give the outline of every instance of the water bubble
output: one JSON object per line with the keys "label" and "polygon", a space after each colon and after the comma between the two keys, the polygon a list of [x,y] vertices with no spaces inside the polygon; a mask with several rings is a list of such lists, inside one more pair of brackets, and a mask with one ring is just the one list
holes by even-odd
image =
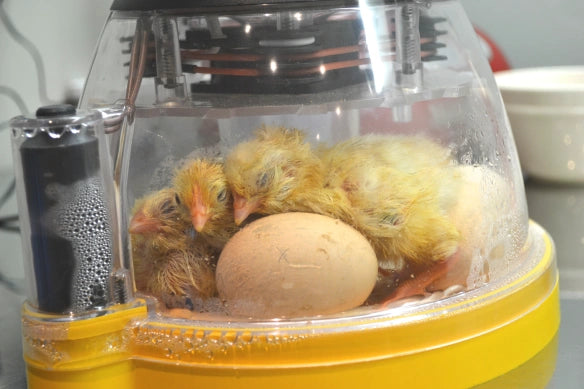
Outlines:
{"label": "water bubble", "polygon": [[35,128],[23,128],[23,132],[26,137],[28,138],[32,138],[36,136],[38,132],[39,131]]}
{"label": "water bubble", "polygon": [[466,152],[461,156],[460,160],[461,164],[465,164],[470,165],[472,162],[472,152],[468,151],[470,152]]}
{"label": "water bubble", "polygon": [[80,125],[70,125],[69,130],[72,134],[78,134],[81,130],[82,126]]}
{"label": "water bubble", "polygon": [[[73,288],[75,292],[73,298],[75,310],[82,310],[97,306],[104,306],[107,302],[105,296],[108,295],[109,285],[107,277],[112,264],[111,257],[111,229],[107,221],[107,211],[103,199],[100,182],[97,178],[93,178],[68,186],[61,186],[53,188],[60,208],[53,210],[57,214],[55,218],[49,217],[49,219],[57,219],[56,228],[57,233],[70,241],[76,257],[83,260],[78,263]],[[100,223],[102,224],[100,228],[94,228]]]}
{"label": "water bubble", "polygon": [[46,131],[50,138],[57,139],[61,138],[66,131],[66,127],[51,127]]}

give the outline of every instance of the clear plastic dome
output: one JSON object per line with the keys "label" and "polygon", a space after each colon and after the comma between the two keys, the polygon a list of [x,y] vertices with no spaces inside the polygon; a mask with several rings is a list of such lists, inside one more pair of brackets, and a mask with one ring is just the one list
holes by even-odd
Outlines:
{"label": "clear plastic dome", "polygon": [[108,146],[120,195],[119,221],[125,260],[119,263],[132,271],[137,293],[157,300],[157,314],[215,321],[263,321],[267,319],[344,318],[390,310],[406,303],[416,305],[485,293],[514,278],[533,253],[523,183],[514,142],[491,70],[459,2],[445,0],[324,4],[316,1],[213,7],[204,2],[195,10],[114,9],[103,31],[80,104],[81,109],[98,109],[104,112]]}

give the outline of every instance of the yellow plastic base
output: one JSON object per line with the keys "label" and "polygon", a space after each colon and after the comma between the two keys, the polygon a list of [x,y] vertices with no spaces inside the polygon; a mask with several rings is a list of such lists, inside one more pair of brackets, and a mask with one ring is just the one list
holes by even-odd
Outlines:
{"label": "yellow plastic base", "polygon": [[[317,321],[290,326],[274,323],[260,327],[254,324],[246,327],[161,319],[146,315],[145,306],[135,306],[101,317],[70,322],[46,323],[25,309],[23,313],[24,349],[30,388],[101,388],[108,387],[131,388],[290,388],[323,387],[350,388],[378,387],[411,388],[466,388],[495,381],[499,387],[510,387],[505,380],[523,380],[523,387],[541,387],[547,382],[541,377],[551,377],[555,363],[556,337],[560,319],[558,281],[553,244],[547,234],[539,226],[532,224],[537,229],[545,247],[542,257],[532,268],[504,286],[471,298],[456,300],[448,304],[434,304],[426,310],[416,310],[396,315],[362,316],[355,320]],[[535,376],[525,366],[533,360],[548,370]]]}

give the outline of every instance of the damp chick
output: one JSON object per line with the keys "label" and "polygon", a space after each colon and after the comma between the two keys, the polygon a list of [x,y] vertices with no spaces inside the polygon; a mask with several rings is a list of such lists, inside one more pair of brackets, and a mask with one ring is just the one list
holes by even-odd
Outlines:
{"label": "damp chick", "polygon": [[369,240],[373,247],[381,267],[397,268],[399,282],[391,300],[418,294],[424,294],[427,286],[450,270],[456,263],[461,235],[449,214],[451,209],[457,202],[460,179],[447,149],[428,139],[412,136],[391,136],[371,135],[352,138],[321,151],[321,157],[327,173],[324,185],[330,188],[339,188],[345,192],[353,210],[354,220],[350,223]]}
{"label": "damp chick", "polygon": [[240,224],[252,214],[268,215],[286,212],[307,212],[316,213],[339,219],[350,219],[350,210],[346,197],[342,191],[323,187],[324,171],[322,163],[306,140],[303,132],[297,129],[290,129],[283,127],[270,127],[264,126],[257,130],[253,139],[239,144],[232,149],[225,161],[225,173],[234,198],[233,205],[235,223]]}
{"label": "damp chick", "polygon": [[191,226],[190,219],[181,206],[179,197],[173,189],[166,188],[150,194],[136,201],[129,229],[131,237],[133,261],[136,287],[143,292],[152,294],[164,301],[168,301],[170,296],[181,296],[187,300],[197,298],[207,298],[215,295],[214,265],[216,257],[216,251],[196,235]]}
{"label": "damp chick", "polygon": [[450,270],[456,261],[460,235],[454,224],[448,217],[448,210],[456,201],[456,178],[451,169],[452,162],[448,150],[429,140],[416,137],[357,137],[328,148],[323,147],[316,151],[311,148],[302,131],[280,127],[261,127],[253,138],[236,146],[226,158],[225,172],[234,196],[234,213],[236,222],[241,223],[250,213],[271,214],[294,211],[313,212],[340,219],[362,233],[371,243],[376,253],[381,269],[396,269],[398,281],[390,300],[424,293],[427,286]]}

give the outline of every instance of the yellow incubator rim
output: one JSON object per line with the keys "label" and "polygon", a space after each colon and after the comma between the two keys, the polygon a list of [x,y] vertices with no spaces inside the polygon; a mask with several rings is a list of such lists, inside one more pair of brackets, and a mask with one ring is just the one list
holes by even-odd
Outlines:
{"label": "yellow incubator rim", "polygon": [[[127,305],[115,307],[103,315],[77,320],[54,320],[40,315],[27,305],[23,306],[23,342],[29,388],[103,388],[113,384],[120,388],[310,388],[314,387],[357,388],[446,388],[491,387],[488,382],[497,382],[496,387],[507,387],[505,379],[527,381],[527,387],[545,387],[555,368],[556,342],[560,319],[558,280],[553,241],[540,226],[531,221],[532,258],[506,280],[485,291],[481,288],[436,302],[348,316],[300,321],[232,322],[210,322],[167,318],[149,310],[143,300],[137,300]],[[531,360],[538,364],[536,369],[527,367]]]}

